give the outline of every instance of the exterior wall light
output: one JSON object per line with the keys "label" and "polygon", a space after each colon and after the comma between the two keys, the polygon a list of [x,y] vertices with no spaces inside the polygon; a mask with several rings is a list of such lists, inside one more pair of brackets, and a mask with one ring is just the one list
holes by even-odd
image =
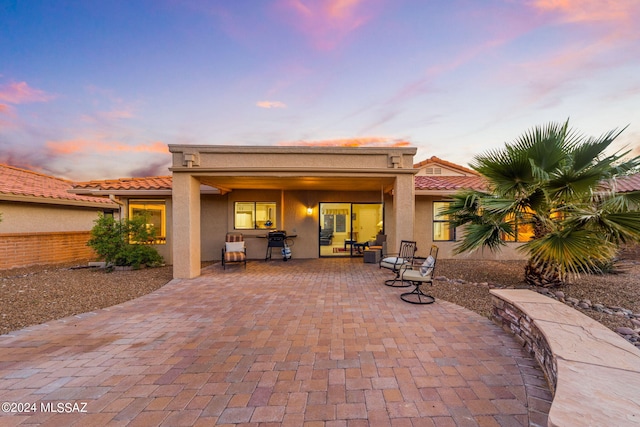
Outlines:
{"label": "exterior wall light", "polygon": [[306,211],[307,211],[307,215],[312,215],[313,213],[313,209],[312,207],[308,207]]}

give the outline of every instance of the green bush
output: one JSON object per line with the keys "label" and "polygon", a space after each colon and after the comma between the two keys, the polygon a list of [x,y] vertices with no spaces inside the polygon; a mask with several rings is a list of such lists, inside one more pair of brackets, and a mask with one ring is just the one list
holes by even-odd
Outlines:
{"label": "green bush", "polygon": [[148,245],[134,244],[129,244],[124,247],[122,251],[117,254],[114,263],[117,266],[131,266],[136,269],[138,269],[143,265],[154,267],[161,265],[163,263],[163,259],[159,254],[156,249]]}
{"label": "green bush", "polygon": [[139,217],[117,221],[113,217],[101,215],[96,221],[91,231],[91,237],[87,243],[96,253],[100,259],[105,261],[108,266],[131,266],[135,268],[145,265],[153,267],[161,265],[164,261],[156,249],[148,244],[155,240],[156,232],[154,228],[147,225],[145,217]]}

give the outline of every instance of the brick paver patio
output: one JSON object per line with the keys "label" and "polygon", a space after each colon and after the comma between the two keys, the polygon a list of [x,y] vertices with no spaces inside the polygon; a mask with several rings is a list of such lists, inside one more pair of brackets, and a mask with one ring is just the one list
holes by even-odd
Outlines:
{"label": "brick paver patio", "polygon": [[111,308],[33,327],[0,337],[0,401],[23,405],[27,402],[36,413],[0,413],[0,425],[96,426],[101,425],[177,426],[184,425],[317,426],[497,426],[545,425],[551,397],[543,374],[532,357],[524,352],[513,337],[484,317],[442,300],[427,306],[410,305],[399,299],[400,290],[382,285],[389,273],[359,259],[251,261],[246,269],[232,265],[224,272],[219,264],[206,268],[201,277],[191,280],[174,280],[153,294]]}

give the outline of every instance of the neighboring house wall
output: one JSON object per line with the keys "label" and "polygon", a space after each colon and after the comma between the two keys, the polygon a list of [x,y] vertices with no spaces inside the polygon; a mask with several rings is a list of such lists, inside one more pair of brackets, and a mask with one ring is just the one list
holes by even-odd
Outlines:
{"label": "neighboring house wall", "polygon": [[2,219],[0,222],[0,233],[43,232],[56,232],[89,230],[93,227],[94,222],[102,211],[97,209],[56,205],[51,205],[35,203],[23,203],[0,201],[0,211],[2,214]]}
{"label": "neighboring house wall", "polygon": [[0,212],[2,212],[2,221],[0,221],[0,269],[37,265],[76,262],[94,260],[96,255],[90,247],[86,244],[90,237],[90,230],[102,210],[97,209],[33,203],[24,203],[0,201]]}
{"label": "neighboring house wall", "polygon": [[118,212],[118,206],[107,198],[76,195],[69,193],[73,185],[70,181],[7,165],[0,164],[0,257],[0,269],[29,266],[39,264],[49,264],[86,261],[95,258],[95,254],[86,244],[90,236],[90,231],[101,212]]}
{"label": "neighboring house wall", "polygon": [[96,256],[92,249],[86,245],[90,235],[89,231],[79,232],[50,232],[28,233],[0,233],[0,269],[6,269],[36,265],[67,263],[93,260]]}

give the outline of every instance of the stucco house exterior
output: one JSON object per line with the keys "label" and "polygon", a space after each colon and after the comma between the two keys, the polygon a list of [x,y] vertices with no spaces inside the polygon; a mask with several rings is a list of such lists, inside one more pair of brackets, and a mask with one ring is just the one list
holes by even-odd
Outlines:
{"label": "stucco house exterior", "polygon": [[[98,212],[112,214],[118,218],[131,217],[143,211],[160,234],[153,244],[168,263],[174,265],[174,278],[188,278],[200,275],[200,261],[220,261],[226,233],[241,232],[245,238],[248,259],[265,260],[269,231],[285,230],[291,238],[293,257],[300,258],[362,256],[356,245],[376,239],[379,232],[385,234],[389,253],[397,250],[400,240],[417,240],[418,254],[425,256],[433,244],[439,245],[441,258],[505,259],[522,259],[523,255],[517,251],[518,241],[508,242],[498,254],[486,251],[455,255],[453,249],[461,234],[439,213],[446,208],[452,194],[462,189],[485,190],[487,184],[474,170],[434,157],[414,164],[416,149],[411,147],[286,147],[169,145],[172,156],[171,175],[141,178],[126,178],[75,183],[11,167],[0,168],[4,178],[0,183],[0,255],[5,254],[11,240],[31,234],[39,237],[32,244],[42,248],[54,248],[45,238],[58,239],[78,235],[76,246],[86,251],[86,239]],[[640,174],[616,181],[617,191],[633,191],[640,188]],[[38,250],[44,253],[63,253],[59,250]]]}
{"label": "stucco house exterior", "polygon": [[86,244],[92,227],[99,214],[118,214],[119,206],[108,198],[74,194],[69,192],[72,188],[72,183],[66,180],[45,175],[27,170],[0,164],[0,269],[39,264],[59,263],[93,259],[95,255]]}
{"label": "stucco house exterior", "polygon": [[[281,147],[169,145],[172,156],[172,176],[84,182],[75,184],[72,191],[78,194],[107,197],[121,203],[124,217],[135,214],[135,208],[158,211],[156,228],[163,230],[163,239],[156,246],[167,262],[173,264],[175,277],[194,277],[200,274],[200,261],[220,260],[226,232],[241,232],[245,237],[248,259],[264,259],[267,243],[265,238],[269,231],[284,230],[292,237],[295,258],[310,258],[357,255],[353,243],[373,241],[380,232],[386,234],[388,251],[397,250],[400,240],[417,240],[419,255],[427,254],[433,243],[441,247],[440,257],[453,257],[456,232],[439,213],[445,206],[450,195],[462,188],[484,189],[483,179],[474,171],[435,157],[414,165],[415,148]],[[494,258],[496,254],[479,252],[460,256]],[[515,250],[508,249],[501,257],[520,258]]]}

